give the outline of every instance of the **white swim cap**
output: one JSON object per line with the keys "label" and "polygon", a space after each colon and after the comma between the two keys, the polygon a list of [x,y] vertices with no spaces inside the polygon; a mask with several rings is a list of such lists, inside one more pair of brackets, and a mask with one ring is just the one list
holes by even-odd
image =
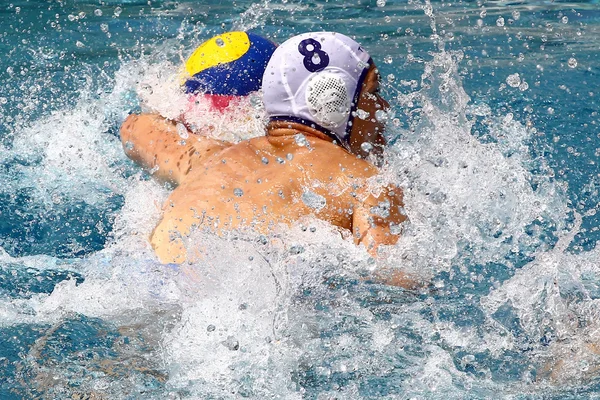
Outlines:
{"label": "white swim cap", "polygon": [[341,145],[347,148],[353,114],[356,108],[362,84],[372,62],[370,56],[357,42],[342,34],[330,32],[312,32],[296,36],[283,43],[275,50],[265,70],[262,86],[266,113],[271,120],[282,120],[302,123],[324,132],[334,139]]}

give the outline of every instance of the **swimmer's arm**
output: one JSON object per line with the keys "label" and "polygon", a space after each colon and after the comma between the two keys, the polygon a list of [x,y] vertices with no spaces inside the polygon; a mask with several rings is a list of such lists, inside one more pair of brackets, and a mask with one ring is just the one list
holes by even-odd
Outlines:
{"label": "swimmer's arm", "polygon": [[176,123],[155,114],[148,114],[136,115],[132,114],[124,122],[121,128],[121,141],[127,156],[143,167],[150,170],[155,178],[177,185],[182,182],[195,165],[203,162],[205,158],[218,152],[231,145],[226,142],[200,135],[195,135],[187,131],[188,138],[184,140],[177,131],[184,126],[178,127]]}
{"label": "swimmer's arm", "polygon": [[[368,195],[366,200],[356,206],[353,213],[352,228],[355,243],[364,245],[367,250],[373,257],[377,257],[377,250],[380,245],[393,245],[398,241],[399,235],[392,227],[400,225],[406,220],[406,216],[403,212],[402,190],[396,187],[387,187],[379,197]],[[384,268],[377,271],[367,279],[385,284],[402,287],[408,289],[414,289],[420,286],[420,282],[396,268]]]}

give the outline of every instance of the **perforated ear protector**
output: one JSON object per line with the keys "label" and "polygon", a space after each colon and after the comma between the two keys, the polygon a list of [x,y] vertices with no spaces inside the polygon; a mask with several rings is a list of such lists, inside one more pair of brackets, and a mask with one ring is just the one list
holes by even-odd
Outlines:
{"label": "perforated ear protector", "polygon": [[312,32],[293,37],[279,46],[275,51],[268,64],[263,77],[263,98],[267,114],[271,120],[282,120],[302,123],[324,132],[341,145],[347,148],[352,124],[353,114],[356,108],[363,81],[368,71],[371,60],[369,54],[356,42],[343,34],[328,32]]}
{"label": "perforated ear protector", "polygon": [[345,122],[350,111],[351,105],[351,100],[344,82],[341,78],[333,74],[326,72],[321,72],[313,75],[309,80],[306,92],[306,102],[309,112],[316,122],[325,127],[330,129],[338,127]]}

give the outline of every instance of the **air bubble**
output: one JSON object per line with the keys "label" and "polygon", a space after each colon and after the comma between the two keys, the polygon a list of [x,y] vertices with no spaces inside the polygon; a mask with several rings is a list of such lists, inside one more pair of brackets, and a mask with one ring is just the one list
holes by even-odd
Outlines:
{"label": "air bubble", "polygon": [[94,11],[94,15],[99,17],[103,15],[103,13],[101,9],[97,9],[95,10]]}
{"label": "air bubble", "polygon": [[512,16],[514,20],[519,20],[520,16],[520,12],[516,10],[515,9],[512,13]]}
{"label": "air bubble", "polygon": [[563,16],[561,19],[561,21],[563,24],[567,24],[568,22],[568,18],[567,16]]}
{"label": "air bubble", "polygon": [[393,57],[389,55],[385,57],[384,60],[385,63],[390,64],[393,62]]}
{"label": "air bubble", "polygon": [[499,17],[496,21],[496,25],[500,27],[503,27],[505,25],[505,21],[503,17]]}
{"label": "air bubble", "polygon": [[388,74],[387,76],[387,80],[389,83],[393,83],[395,80],[395,75],[393,74]]}
{"label": "air bubble", "polygon": [[270,162],[269,161],[266,157],[262,157],[261,161],[263,161],[261,162],[266,165]]}
{"label": "air bubble", "polygon": [[242,197],[244,194],[243,190],[240,188],[234,188],[233,192],[236,197]]}
{"label": "air bubble", "polygon": [[221,47],[225,46],[225,42],[220,38],[217,38],[215,41],[217,45],[217,46]]}
{"label": "air bubble", "polygon": [[114,15],[115,17],[119,17],[120,16],[122,12],[122,8],[120,7],[116,7],[114,11]]}
{"label": "air bubble", "polygon": [[370,152],[373,148],[373,145],[371,143],[365,142],[360,145],[361,149],[366,152]]}
{"label": "air bubble", "polygon": [[376,5],[377,3],[377,7],[385,7],[386,5],[386,0],[377,0]]}

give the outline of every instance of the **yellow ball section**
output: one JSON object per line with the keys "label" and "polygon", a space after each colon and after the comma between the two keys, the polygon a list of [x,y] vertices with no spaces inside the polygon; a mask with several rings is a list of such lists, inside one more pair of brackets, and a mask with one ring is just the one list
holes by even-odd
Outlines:
{"label": "yellow ball section", "polygon": [[185,65],[187,73],[192,76],[204,70],[221,64],[225,64],[236,60],[243,56],[250,48],[250,40],[248,36],[245,32],[228,32],[210,39],[199,46],[189,58]]}

